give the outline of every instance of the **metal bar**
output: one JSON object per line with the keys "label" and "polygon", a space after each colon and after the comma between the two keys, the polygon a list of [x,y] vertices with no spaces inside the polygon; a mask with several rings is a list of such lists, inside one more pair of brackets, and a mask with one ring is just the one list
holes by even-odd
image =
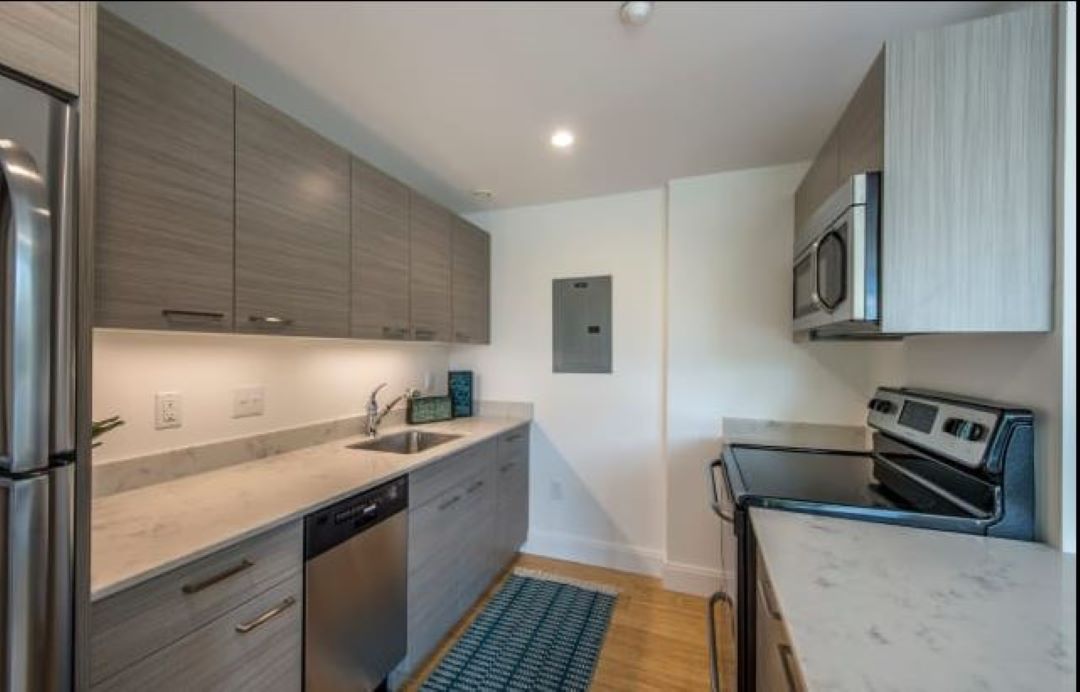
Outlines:
{"label": "metal bar", "polygon": [[723,602],[730,606],[732,602],[729,596],[723,591],[717,591],[710,596],[708,603],[708,611],[707,618],[709,633],[708,631],[711,687],[712,692],[721,692],[721,685],[718,665],[719,661],[717,646],[715,608],[718,603]]}
{"label": "metal bar", "polygon": [[296,603],[296,599],[291,596],[283,600],[280,604],[251,621],[247,623],[239,624],[234,627],[237,633],[244,634],[250,632],[281,614],[290,608]]}
{"label": "metal bar", "polygon": [[246,570],[254,566],[253,562],[245,558],[240,563],[204,580],[191,584],[184,584],[181,589],[184,594],[191,595],[199,592]]}
{"label": "metal bar", "polygon": [[719,497],[714,470],[713,469],[719,466],[722,473],[726,474],[723,468],[723,462],[720,458],[710,463],[706,468],[706,472],[708,479],[708,486],[711,490],[711,498],[710,505],[714,512],[721,520],[729,523],[733,523],[734,519],[733,515],[724,513]]}

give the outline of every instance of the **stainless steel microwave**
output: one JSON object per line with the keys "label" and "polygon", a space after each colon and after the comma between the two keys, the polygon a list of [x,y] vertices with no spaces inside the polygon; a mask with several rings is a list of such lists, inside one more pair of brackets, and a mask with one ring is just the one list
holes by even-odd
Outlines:
{"label": "stainless steel microwave", "polygon": [[793,326],[796,334],[814,337],[872,336],[879,332],[879,287],[880,269],[879,250],[881,194],[880,173],[872,172],[852,176],[818,208],[797,235],[794,250],[793,277]]}

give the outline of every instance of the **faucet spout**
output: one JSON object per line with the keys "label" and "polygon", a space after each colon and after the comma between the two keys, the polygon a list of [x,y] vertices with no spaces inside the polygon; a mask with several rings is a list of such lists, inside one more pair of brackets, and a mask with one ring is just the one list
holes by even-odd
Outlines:
{"label": "faucet spout", "polygon": [[378,427],[382,421],[399,402],[413,398],[419,394],[419,390],[411,387],[406,389],[404,393],[395,398],[380,411],[377,399],[377,395],[380,390],[387,386],[385,382],[374,389],[371,394],[367,406],[366,432],[371,437],[376,437],[378,433]]}

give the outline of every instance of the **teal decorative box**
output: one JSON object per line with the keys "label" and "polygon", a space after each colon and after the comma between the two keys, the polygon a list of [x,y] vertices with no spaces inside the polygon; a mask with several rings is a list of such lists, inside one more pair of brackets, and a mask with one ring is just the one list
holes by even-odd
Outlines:
{"label": "teal decorative box", "polygon": [[429,396],[427,397],[415,397],[408,400],[406,421],[410,424],[418,424],[449,420],[453,416],[450,396]]}

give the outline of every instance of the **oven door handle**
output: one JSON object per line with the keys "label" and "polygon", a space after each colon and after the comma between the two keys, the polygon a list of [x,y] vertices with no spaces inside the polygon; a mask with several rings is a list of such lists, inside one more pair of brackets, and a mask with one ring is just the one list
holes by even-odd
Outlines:
{"label": "oven door handle", "polygon": [[716,475],[713,470],[718,467],[726,479],[726,471],[723,467],[723,459],[718,459],[709,463],[706,468],[706,472],[708,479],[708,486],[711,492],[710,505],[715,514],[724,522],[734,523],[734,515],[726,513],[720,500],[718,489],[716,485]]}
{"label": "oven door handle", "polygon": [[708,602],[707,622],[709,630],[708,634],[709,648],[711,692],[721,692],[720,676],[718,667],[719,661],[717,645],[715,609],[719,603],[726,603],[734,610],[734,605],[729,595],[722,590],[713,593]]}

